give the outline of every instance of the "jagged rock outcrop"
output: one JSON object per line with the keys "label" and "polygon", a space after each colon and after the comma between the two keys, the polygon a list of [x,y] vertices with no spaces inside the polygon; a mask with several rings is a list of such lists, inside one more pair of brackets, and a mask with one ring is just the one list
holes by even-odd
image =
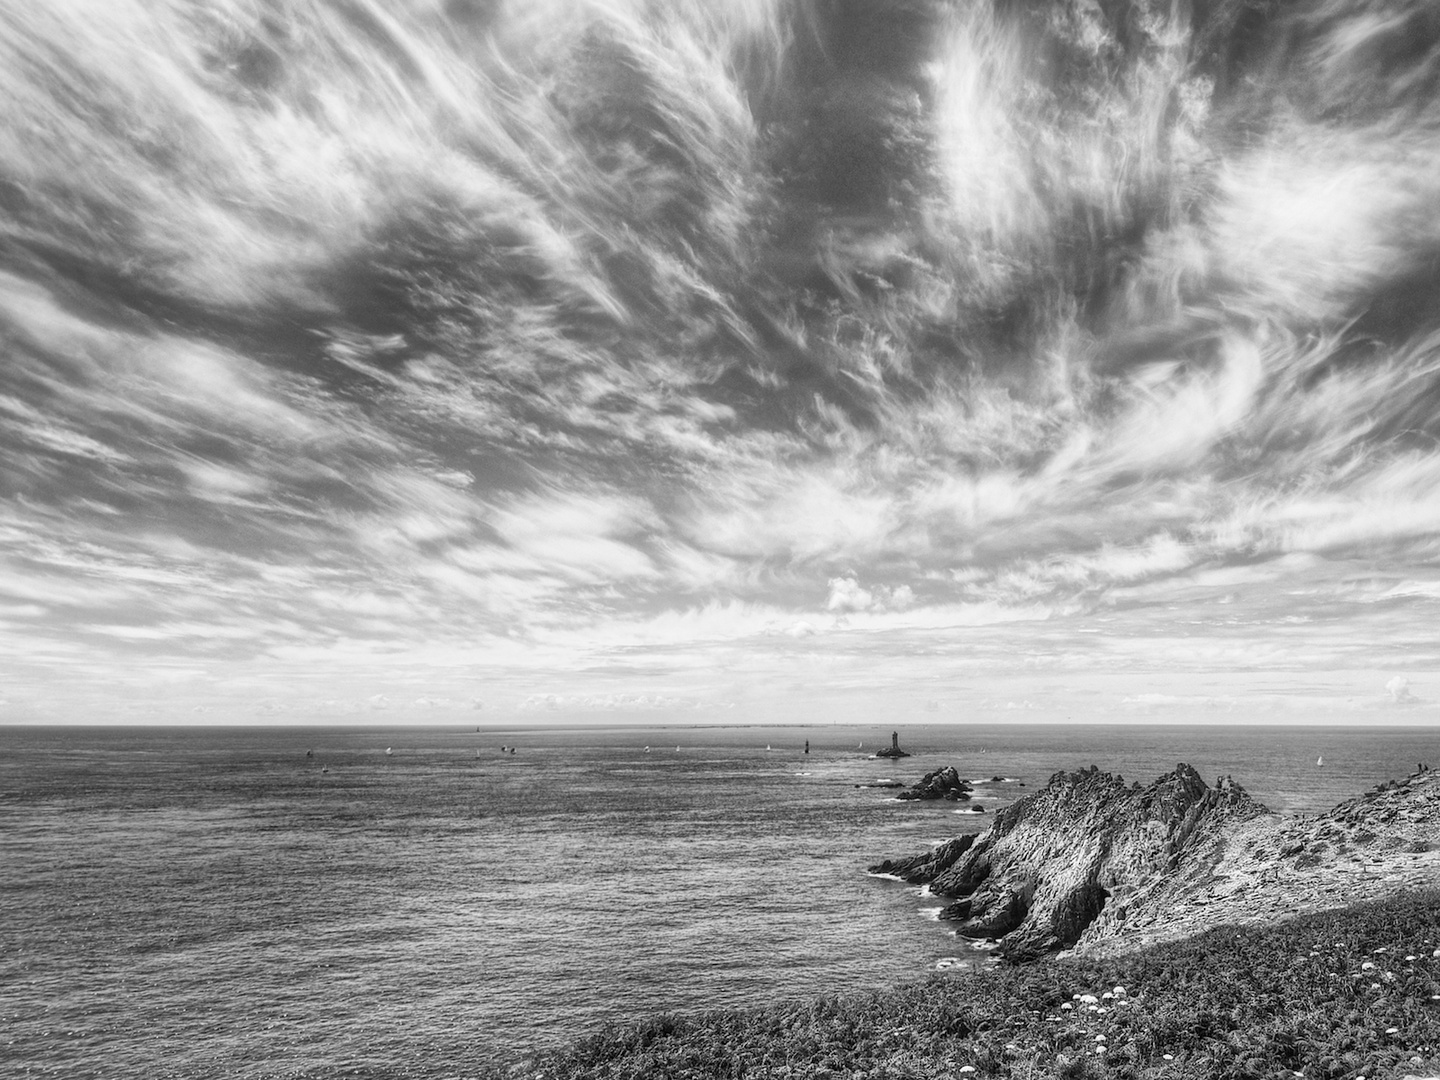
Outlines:
{"label": "jagged rock outcrop", "polygon": [[1127,786],[1121,777],[1092,769],[1054,775],[1045,787],[999,812],[990,828],[976,837],[960,837],[925,855],[881,864],[872,870],[930,886],[932,893],[956,901],[941,916],[961,920],[957,932],[968,937],[1001,939],[1004,954],[1017,960],[1071,947],[1092,927],[1102,931],[1106,923],[1122,922],[1149,891],[1173,878],[1191,852],[1206,846],[1233,824],[1270,813],[1228,777],[1210,788],[1192,767],[1182,764],[1147,787]]}
{"label": "jagged rock outcrop", "polygon": [[958,922],[961,935],[1000,939],[1004,956],[1019,960],[1062,949],[1086,955],[1112,954],[1193,935],[1220,925],[1274,922],[1278,918],[1375,899],[1404,889],[1440,886],[1440,773],[1427,769],[1343,803],[1325,814],[1290,819],[1273,814],[1227,777],[1210,788],[1191,767],[1183,765],[1144,788],[1095,769],[1056,774],[1044,788],[997,813],[992,827],[977,836],[962,835],[920,856],[883,862],[871,871],[892,875],[951,900],[940,916]]}
{"label": "jagged rock outcrop", "polygon": [[912,884],[925,884],[933,881],[936,876],[951,865],[972,846],[976,839],[976,835],[962,835],[944,843],[928,852],[908,858],[888,860],[870,868],[871,873],[893,876]]}
{"label": "jagged rock outcrop", "polygon": [[896,797],[902,800],[929,800],[970,801],[972,787],[959,776],[954,766],[948,766],[928,773],[917,783]]}
{"label": "jagged rock outcrop", "polygon": [[1084,935],[1075,951],[1089,955],[1111,954],[1190,936],[1215,926],[1266,923],[1305,912],[1323,910],[1381,898],[1401,890],[1440,886],[1440,773],[1424,768],[1404,779],[1390,782],[1319,815],[1294,818],[1258,817],[1225,828],[1206,845],[1194,847],[1176,870],[1146,893],[1143,904],[1132,904],[1127,921],[1094,926]]}

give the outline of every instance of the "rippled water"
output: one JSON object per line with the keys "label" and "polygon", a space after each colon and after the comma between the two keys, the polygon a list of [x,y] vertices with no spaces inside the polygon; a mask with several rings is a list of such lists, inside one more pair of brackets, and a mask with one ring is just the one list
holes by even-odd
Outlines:
{"label": "rippled water", "polygon": [[965,775],[1015,779],[982,787],[976,798],[992,810],[1059,769],[1097,763],[1143,780],[1186,759],[1208,776],[1231,772],[1271,806],[1293,812],[1316,810],[1436,756],[1437,735],[1421,730],[916,727],[903,735],[914,756],[895,765],[863,756],[889,738],[882,730],[837,727],[543,731],[248,729],[139,730],[0,729],[0,1052],[19,1076],[451,1076],[645,1012],[755,1003],[915,979],[964,949],[930,914],[935,904],[915,891],[863,873],[867,864],[985,824],[986,816],[955,814],[953,806],[904,804],[866,783],[955,763]]}

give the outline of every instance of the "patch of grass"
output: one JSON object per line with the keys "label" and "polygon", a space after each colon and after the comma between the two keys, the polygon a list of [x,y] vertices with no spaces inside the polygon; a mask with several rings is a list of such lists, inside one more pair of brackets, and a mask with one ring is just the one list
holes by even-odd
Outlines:
{"label": "patch of grass", "polygon": [[1266,929],[1222,927],[1196,938],[1109,960],[1057,960],[948,977],[882,992],[827,997],[766,1008],[663,1017],[615,1028],[493,1075],[531,1080],[651,1078],[782,1080],[834,1077],[888,1080],[964,1080],[983,1077],[1166,1080],[1291,1076],[1330,1080],[1440,1072],[1440,955],[1440,890],[1425,890],[1351,908],[1295,918]]}

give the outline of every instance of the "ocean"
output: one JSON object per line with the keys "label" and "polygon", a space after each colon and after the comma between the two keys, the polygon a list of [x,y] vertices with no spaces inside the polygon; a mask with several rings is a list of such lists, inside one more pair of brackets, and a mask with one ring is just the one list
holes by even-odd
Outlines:
{"label": "ocean", "polygon": [[618,1021],[664,1011],[745,1005],[913,981],[947,960],[985,961],[935,919],[937,900],[865,872],[866,865],[984,827],[989,815],[895,800],[893,791],[866,785],[950,765],[980,782],[974,798],[991,813],[1060,770],[1096,764],[1145,781],[1185,759],[1210,777],[1229,772],[1279,812],[1314,812],[1434,757],[1440,738],[1427,730],[990,726],[906,729],[900,763],[868,757],[889,735],[872,727],[557,730],[195,729],[0,729],[0,893],[6,918],[0,934],[0,1052],[17,1076],[119,1077],[461,1076]]}
{"label": "ocean", "polygon": [[[934,918],[939,902],[897,882],[867,875],[866,866],[986,825],[990,814],[1062,770],[1095,764],[1144,781],[1185,760],[1210,778],[1229,773],[1278,811],[1315,812],[1437,756],[1438,734],[1421,729],[934,726],[900,732],[913,757],[894,762],[868,756],[890,740],[883,727],[541,729],[537,730],[268,728],[118,729],[0,728],[0,1047],[9,1076],[124,1077],[458,1077],[633,1017],[881,987],[923,978],[950,961],[985,962]],[[911,781],[949,763],[974,780],[986,815],[897,800],[876,781]]]}

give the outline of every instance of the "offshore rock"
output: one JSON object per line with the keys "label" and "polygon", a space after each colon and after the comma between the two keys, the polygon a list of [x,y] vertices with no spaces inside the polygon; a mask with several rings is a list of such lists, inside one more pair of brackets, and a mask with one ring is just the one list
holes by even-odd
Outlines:
{"label": "offshore rock", "polygon": [[898,732],[892,732],[892,747],[876,751],[875,757],[897,759],[912,756],[907,752],[902,750],[898,745]]}
{"label": "offshore rock", "polygon": [[873,870],[929,886],[934,894],[957,901],[941,914],[961,921],[956,933],[968,937],[1000,939],[1005,957],[1022,960],[1072,947],[1087,933],[1104,933],[1108,926],[1123,923],[1130,912],[1146,906],[1148,894],[1183,873],[1193,852],[1208,850],[1217,837],[1235,824],[1270,813],[1227,777],[1211,789],[1191,766],[1182,764],[1147,787],[1127,786],[1121,777],[1091,769],[1054,775],[1045,787],[997,813],[993,824],[977,837],[961,837],[915,859],[884,863]]}
{"label": "offshore rock", "polygon": [[900,800],[929,800],[970,801],[972,788],[967,782],[960,778],[955,767],[949,766],[927,773],[919,782],[897,796]]}

